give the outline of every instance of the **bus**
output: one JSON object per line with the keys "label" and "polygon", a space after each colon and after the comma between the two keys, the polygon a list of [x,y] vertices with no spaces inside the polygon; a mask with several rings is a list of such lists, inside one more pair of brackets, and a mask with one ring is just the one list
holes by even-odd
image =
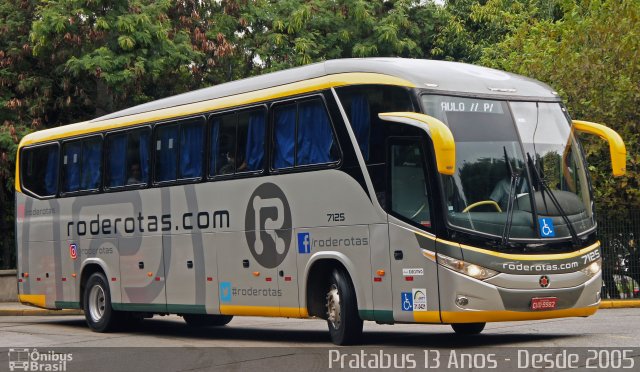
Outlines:
{"label": "bus", "polygon": [[83,309],[88,327],[102,333],[157,314],[178,314],[191,326],[223,326],[236,315],[326,319],[333,344],[356,344],[362,334],[363,322],[449,324],[459,334],[479,334],[488,322],[592,316],[598,308],[602,283],[600,245],[597,239],[593,189],[577,132],[597,135],[608,141],[614,177],[625,173],[625,147],[619,135],[601,124],[571,120],[558,94],[544,83],[497,70],[455,62],[393,58],[332,60],[219,85],[139,105],[95,119],[28,134],[19,145],[15,181],[19,302],[49,309]]}

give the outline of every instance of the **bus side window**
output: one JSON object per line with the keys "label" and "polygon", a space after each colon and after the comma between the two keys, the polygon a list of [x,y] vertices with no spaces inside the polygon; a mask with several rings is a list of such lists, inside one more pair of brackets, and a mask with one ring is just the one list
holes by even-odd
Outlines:
{"label": "bus side window", "polygon": [[157,127],[155,139],[155,180],[159,182],[168,181],[172,181],[176,179],[177,174],[178,134],[178,125],[175,124],[171,125],[165,125]]}
{"label": "bus side window", "polygon": [[149,167],[149,128],[144,129],[129,131],[125,133],[118,133],[107,136],[107,149],[108,153],[107,162],[107,171],[105,175],[106,181],[105,183],[108,188],[145,184],[148,182]]}
{"label": "bus side window", "polygon": [[86,139],[65,143],[63,146],[63,160],[62,175],[63,183],[62,192],[70,192],[94,190],[99,189],[101,181],[102,149],[102,140],[98,137]]}
{"label": "bus side window", "polygon": [[264,142],[266,122],[266,110],[262,108],[255,108],[211,118],[210,129],[211,145],[209,171],[209,176],[228,175],[238,173],[259,171],[263,170],[264,152]]}
{"label": "bus side window", "polygon": [[161,125],[156,127],[155,142],[155,181],[159,182],[172,181],[180,179],[198,179],[202,176],[203,168],[204,134],[204,125],[201,118],[195,118],[176,123]]}
{"label": "bus side window", "polygon": [[181,124],[180,143],[179,172],[178,177],[181,179],[196,179],[202,177],[203,167],[204,135],[204,126],[201,119],[197,119],[184,122]]}
{"label": "bus side window", "polygon": [[22,184],[25,189],[39,196],[46,197],[55,195],[57,191],[58,181],[58,160],[59,156],[57,144],[51,144],[22,150],[22,170],[21,172]]}
{"label": "bus side window", "polygon": [[278,106],[274,109],[274,131],[273,135],[274,151],[273,165],[274,169],[290,168],[296,166],[331,163],[337,161],[339,157],[336,143],[328,114],[321,99],[313,99],[297,103]]}
{"label": "bus side window", "polygon": [[262,108],[254,110],[245,111],[238,113],[237,146],[237,154],[235,160],[237,172],[245,172],[258,171],[263,169],[264,153],[264,144],[266,121],[266,110]]}
{"label": "bus side window", "polygon": [[297,107],[296,103],[277,107],[274,111],[274,153],[273,166],[275,169],[290,168],[294,166],[295,154],[295,137],[296,123]]}
{"label": "bus side window", "polygon": [[236,152],[236,131],[237,115],[234,113],[213,117],[210,122],[210,141],[211,145],[209,167],[209,175],[212,176],[231,174],[235,173],[235,162],[234,160]]}
{"label": "bus side window", "polygon": [[337,160],[336,152],[334,149],[335,143],[330,121],[326,110],[322,101],[318,99],[299,103],[296,150],[296,165],[320,164],[333,162]]}
{"label": "bus side window", "polygon": [[384,151],[370,151],[384,145],[384,141],[388,136],[387,125],[379,119],[378,114],[384,112],[416,112],[409,93],[405,88],[392,86],[370,85],[360,85],[337,88],[336,90],[347,115],[363,156],[367,164],[377,164],[385,162]]}

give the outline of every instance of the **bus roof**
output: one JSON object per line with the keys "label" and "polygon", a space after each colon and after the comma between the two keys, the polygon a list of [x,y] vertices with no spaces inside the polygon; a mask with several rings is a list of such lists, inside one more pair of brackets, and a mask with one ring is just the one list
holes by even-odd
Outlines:
{"label": "bus roof", "polygon": [[511,96],[551,99],[557,98],[550,87],[538,81],[518,75],[484,67],[462,63],[445,61],[395,58],[356,58],[331,60],[262,75],[222,84],[150,102],[93,119],[92,122],[135,114],[243,93],[334,74],[362,72],[390,75],[412,82],[415,86],[440,91],[484,95],[497,94]]}
{"label": "bus roof", "polygon": [[[146,103],[119,111],[88,121],[41,131],[26,136],[19,146],[81,134],[96,132],[110,128],[132,125],[148,121],[154,121],[203,112],[234,105],[229,103],[221,105],[206,105],[213,100],[261,91],[265,92],[263,100],[277,96],[283,96],[334,86],[354,84],[390,84],[422,88],[438,93],[442,93],[485,96],[497,96],[508,99],[551,100],[559,100],[557,94],[547,85],[535,80],[518,75],[484,67],[455,62],[429,60],[394,58],[358,58],[331,60],[230,82]],[[254,95],[252,99],[234,100],[237,104],[260,101],[260,95]],[[315,80],[316,84],[296,84]],[[341,76],[335,79],[321,79],[333,76]],[[277,89],[280,94],[274,94]]]}

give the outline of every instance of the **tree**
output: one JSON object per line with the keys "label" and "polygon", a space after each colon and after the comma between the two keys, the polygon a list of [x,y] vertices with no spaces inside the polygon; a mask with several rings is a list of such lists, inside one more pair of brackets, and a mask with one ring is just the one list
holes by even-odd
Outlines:
{"label": "tree", "polygon": [[[76,94],[68,96],[67,100],[79,105],[86,105],[96,109],[84,114],[79,113],[75,121],[113,111],[174,93],[187,90],[191,64],[202,55],[192,48],[189,36],[184,30],[174,28],[168,16],[172,3],[167,0],[121,0],[113,1],[53,0],[42,4],[37,10],[37,18],[33,23],[30,38],[33,45],[33,52],[36,57],[49,59],[56,66],[53,72],[58,79],[75,87]],[[154,86],[159,88],[160,94],[154,90]]]}
{"label": "tree", "polygon": [[503,41],[483,50],[482,64],[533,77],[549,83],[563,96],[573,117],[606,124],[621,134],[627,147],[627,175],[617,179],[612,178],[607,143],[597,138],[582,136],[585,146],[595,191],[596,206],[600,214],[609,217],[625,218],[627,210],[640,208],[639,176],[637,167],[640,162],[638,124],[640,117],[640,65],[636,63],[640,47],[640,30],[637,26],[640,20],[640,0],[619,1],[613,0],[580,0],[563,2],[563,18],[557,21],[546,19],[524,24]]}
{"label": "tree", "polygon": [[35,1],[14,1],[0,0],[0,7],[0,77],[0,208],[1,212],[0,219],[0,268],[15,267],[15,259],[13,255],[14,181],[15,159],[18,142],[29,131],[41,128],[50,116],[54,115],[50,80],[47,76],[47,66],[32,57],[28,37],[35,6]]}

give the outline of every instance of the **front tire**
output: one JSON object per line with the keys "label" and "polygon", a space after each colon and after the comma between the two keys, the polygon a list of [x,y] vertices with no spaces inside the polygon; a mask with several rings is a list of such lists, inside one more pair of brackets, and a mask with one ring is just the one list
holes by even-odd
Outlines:
{"label": "front tire", "polygon": [[89,328],[96,332],[108,332],[114,329],[118,321],[118,314],[112,309],[110,297],[110,291],[107,279],[102,273],[97,272],[90,276],[85,287],[83,299],[83,305],[86,321]]}
{"label": "front tire", "polygon": [[354,287],[348,275],[343,270],[335,269],[330,274],[329,286],[326,295],[327,322],[332,342],[337,345],[349,345],[358,342],[362,334],[363,322],[358,315],[357,302]]}
{"label": "front tire", "polygon": [[233,316],[229,315],[220,315],[198,314],[184,314],[183,317],[188,326],[195,327],[204,327],[223,326],[227,324],[232,320]]}
{"label": "front tire", "polygon": [[476,335],[481,333],[485,327],[486,323],[458,323],[456,324],[451,324],[451,328],[452,327],[456,334],[463,335]]}

